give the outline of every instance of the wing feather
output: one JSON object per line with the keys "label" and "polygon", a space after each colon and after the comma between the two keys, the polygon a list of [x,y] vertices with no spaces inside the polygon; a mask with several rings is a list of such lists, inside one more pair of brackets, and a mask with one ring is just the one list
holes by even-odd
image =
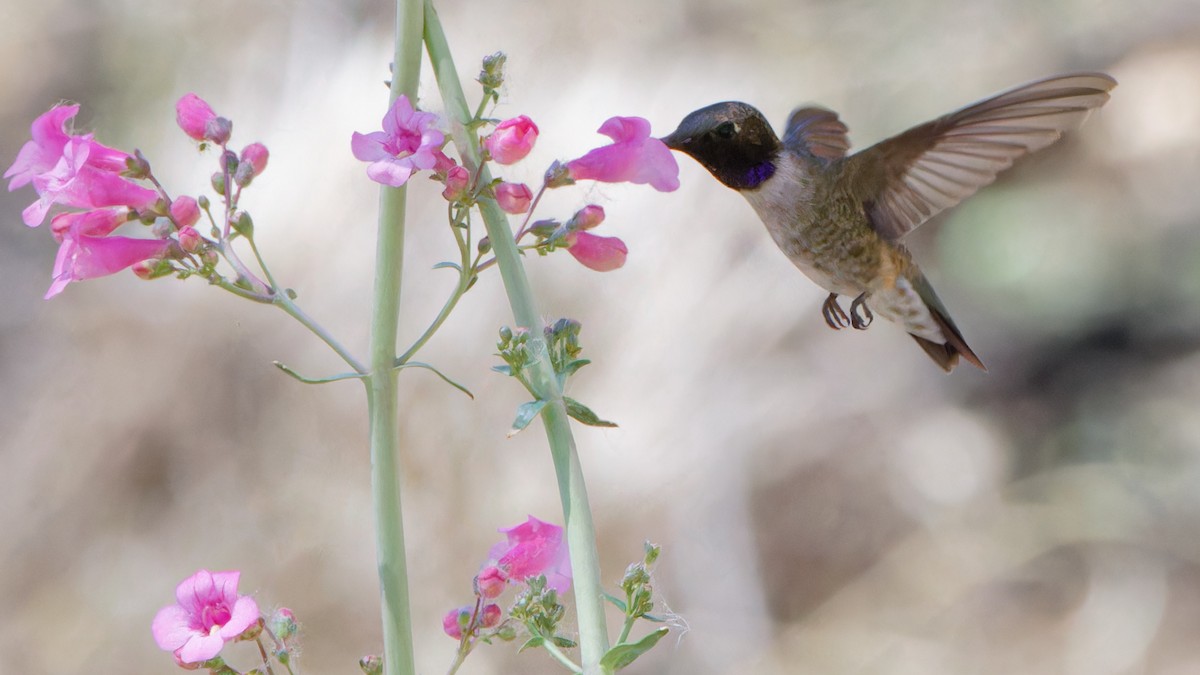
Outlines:
{"label": "wing feather", "polygon": [[955,205],[992,181],[1019,157],[1054,143],[1064,132],[1081,124],[1091,110],[1106,102],[1116,81],[1103,73],[1078,73],[1052,77],[1020,86],[894,136],[848,158],[846,170],[864,187],[861,195],[874,225],[885,238],[896,241],[940,211]]}

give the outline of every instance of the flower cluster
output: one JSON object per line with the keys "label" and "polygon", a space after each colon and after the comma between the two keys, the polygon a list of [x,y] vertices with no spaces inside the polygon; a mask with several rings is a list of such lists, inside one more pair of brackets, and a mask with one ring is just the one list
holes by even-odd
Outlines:
{"label": "flower cluster", "polygon": [[[417,170],[432,170],[434,178],[445,185],[442,195],[451,202],[467,209],[483,198],[492,198],[505,213],[527,216],[513,238],[519,243],[527,234],[535,239],[533,243],[520,246],[521,250],[534,250],[543,255],[564,247],[583,265],[597,271],[610,271],[623,266],[629,250],[620,238],[600,236],[589,231],[604,221],[604,210],[598,205],[587,205],[564,223],[554,220],[529,221],[544,190],[571,184],[578,180],[648,184],[660,191],[672,191],[678,188],[678,166],[668,147],[651,135],[648,121],[634,117],[614,117],[605,122],[598,131],[614,141],[567,162],[555,162],[546,173],[543,187],[535,193],[528,185],[497,179],[480,186],[478,169],[475,174],[442,153],[447,134],[435,128],[436,118],[431,113],[417,112],[405,96],[399,96],[383,119],[383,130],[366,134],[354,133],[351,145],[356,158],[370,163],[367,172],[374,181],[393,186],[404,185]],[[540,134],[538,126],[527,116],[521,115],[497,123],[491,133],[481,139],[484,161],[507,167],[528,157]]]}
{"label": "flower cluster", "polygon": [[[51,232],[59,246],[46,299],[59,294],[71,282],[111,275],[129,267],[142,278],[152,278],[187,269],[197,271],[216,262],[207,242],[193,227],[200,218],[201,202],[188,196],[172,200],[153,177],[148,161],[139,153],[130,154],[96,142],[92,134],[74,134],[69,127],[79,111],[79,105],[57,105],[36,119],[31,126],[31,138],[5,173],[11,191],[32,184],[39,198],[22,212],[25,224],[33,228],[42,224],[55,206],[68,209],[51,217]],[[212,143],[224,148],[233,127],[230,121],[217,116],[206,102],[191,93],[178,100],[176,118],[183,131],[203,144]],[[226,197],[225,182],[233,182],[239,190],[265,169],[269,152],[257,142],[245,148],[240,158],[227,150],[222,153],[223,170],[213,183]],[[113,233],[124,224],[135,221],[152,227],[152,238],[119,236]],[[151,188],[134,181],[149,181]]]}
{"label": "flower cluster", "polygon": [[494,602],[509,585],[524,585],[532,579],[540,579],[544,586],[559,594],[569,591],[571,583],[570,564],[562,528],[529,516],[525,522],[512,527],[499,530],[507,538],[491,547],[488,557],[474,581],[476,601],[472,604],[450,610],[443,618],[443,628],[447,635],[462,642],[464,648],[469,649],[475,638],[487,640],[493,637],[508,639],[515,637],[515,628],[503,624],[504,611]]}

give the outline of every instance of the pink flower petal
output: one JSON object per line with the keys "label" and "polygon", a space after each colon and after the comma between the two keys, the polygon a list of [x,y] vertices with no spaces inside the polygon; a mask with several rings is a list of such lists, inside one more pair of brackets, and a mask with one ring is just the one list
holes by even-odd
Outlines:
{"label": "pink flower petal", "polygon": [[190,614],[177,604],[161,608],[152,622],[152,634],[159,647],[164,650],[173,651],[184,645],[196,632],[189,624]]}
{"label": "pink flower petal", "polygon": [[625,263],[628,251],[627,247],[620,238],[599,236],[586,232],[578,232],[573,235],[568,250],[581,264],[596,271],[611,271],[622,267]]}
{"label": "pink flower petal", "polygon": [[382,120],[383,130],[366,134],[354,133],[351,140],[351,151],[358,160],[371,162],[367,171],[368,177],[377,182],[394,187],[402,186],[415,171],[432,169],[448,160],[440,150],[445,140],[444,134],[435,128],[437,117],[430,113],[414,111],[406,96],[402,95],[396,99]]}
{"label": "pink flower petal", "polygon": [[[233,608],[229,619],[218,633],[227,641],[235,638],[244,632],[258,621],[260,617],[259,609],[254,599],[249,596],[239,596],[233,602]],[[236,580],[232,591],[236,597]]]}
{"label": "pink flower petal", "polygon": [[642,118],[613,117],[609,119],[600,128],[598,132],[613,139],[613,144],[594,149],[583,156],[566,164],[571,176],[575,180],[590,179],[605,182],[631,182],[637,184],[648,184],[660,191],[672,191],[678,188],[678,165],[671,152],[661,140],[650,137],[650,123]]}
{"label": "pink flower petal", "polygon": [[214,634],[210,635],[200,634],[194,634],[177,652],[182,662],[187,663],[197,663],[209,660],[219,654],[224,645],[225,641],[220,635]]}

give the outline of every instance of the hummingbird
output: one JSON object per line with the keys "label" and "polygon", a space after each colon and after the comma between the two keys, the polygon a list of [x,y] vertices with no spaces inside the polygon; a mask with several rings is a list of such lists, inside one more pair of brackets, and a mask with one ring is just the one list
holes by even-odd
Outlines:
{"label": "hummingbird", "polygon": [[[851,155],[847,127],[832,110],[816,106],[801,107],[791,112],[781,141],[760,111],[744,102],[720,102],[689,113],[674,132],[661,139],[668,147],[693,157],[720,182],[744,195],[779,248],[803,273],[829,293],[821,308],[824,320],[832,328],[866,329],[876,314],[901,325],[941,368],[950,373],[961,358],[986,371],[902,241],[905,235],[941,211],[955,205],[990,183],[1019,157],[1050,145],[1107,100],[1117,81],[1102,72],[1084,72],[1053,76],[1022,85],[912,128]],[[848,314],[837,301],[840,294],[853,298]]]}

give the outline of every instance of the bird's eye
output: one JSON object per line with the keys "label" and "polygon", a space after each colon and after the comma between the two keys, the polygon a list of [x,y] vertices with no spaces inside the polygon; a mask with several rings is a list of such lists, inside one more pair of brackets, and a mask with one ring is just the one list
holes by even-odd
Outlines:
{"label": "bird's eye", "polygon": [[723,139],[732,139],[737,131],[737,126],[732,122],[727,122],[722,123],[716,127],[715,132],[717,136]]}

